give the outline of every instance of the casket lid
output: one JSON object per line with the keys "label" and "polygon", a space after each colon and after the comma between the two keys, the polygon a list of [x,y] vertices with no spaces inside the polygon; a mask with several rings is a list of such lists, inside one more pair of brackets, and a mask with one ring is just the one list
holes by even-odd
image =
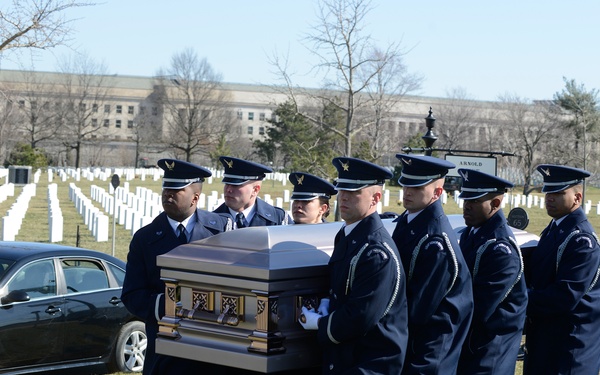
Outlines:
{"label": "casket lid", "polygon": [[335,236],[341,227],[342,221],[322,224],[250,227],[222,233],[205,239],[182,245],[157,258],[157,266],[181,270],[267,280],[311,277],[324,272],[332,252]]}

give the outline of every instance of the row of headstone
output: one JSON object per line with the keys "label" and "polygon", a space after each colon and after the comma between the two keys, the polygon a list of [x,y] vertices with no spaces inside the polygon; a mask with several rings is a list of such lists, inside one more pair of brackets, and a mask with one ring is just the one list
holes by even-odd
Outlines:
{"label": "row of headstone", "polygon": [[1,203],[8,199],[8,197],[13,197],[15,193],[15,187],[14,183],[5,183],[7,184],[0,185],[0,203]]}
{"label": "row of headstone", "polygon": [[77,212],[81,215],[84,220],[84,223],[92,234],[97,242],[104,242],[108,241],[109,221],[109,217],[94,206],[93,202],[82,193],[80,188],[79,188],[73,183],[69,183],[69,198],[75,205]]}
{"label": "row of headstone", "polygon": [[60,242],[63,240],[63,236],[64,222],[62,212],[60,206],[57,191],[59,186],[55,183],[48,184],[48,193],[47,197],[48,201],[48,214],[49,236],[49,241],[52,243],[56,242]]}
{"label": "row of headstone", "polygon": [[14,241],[21,227],[22,221],[28,209],[31,198],[36,195],[36,184],[30,183],[31,184],[24,185],[21,193],[2,219],[2,241]]}

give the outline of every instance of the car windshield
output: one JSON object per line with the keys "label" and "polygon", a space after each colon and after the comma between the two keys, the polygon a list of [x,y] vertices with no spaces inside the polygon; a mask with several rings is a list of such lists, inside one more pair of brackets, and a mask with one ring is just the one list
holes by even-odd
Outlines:
{"label": "car windshield", "polygon": [[7,269],[14,264],[14,261],[10,260],[2,259],[0,259],[0,278],[2,277]]}

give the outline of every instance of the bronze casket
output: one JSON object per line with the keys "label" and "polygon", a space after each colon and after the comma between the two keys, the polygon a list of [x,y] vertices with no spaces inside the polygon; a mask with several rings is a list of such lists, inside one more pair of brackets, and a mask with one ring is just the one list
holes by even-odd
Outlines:
{"label": "bronze casket", "polygon": [[328,282],[327,265],[333,249],[334,237],[341,227],[341,222],[313,225],[296,225],[246,228],[217,235],[203,240],[180,246],[157,258],[157,263],[161,268],[161,276],[166,284],[166,314],[160,322],[159,334],[156,344],[158,353],[266,373],[319,366],[322,356],[314,331],[305,331],[298,322],[301,306],[317,307],[321,298],[327,295]]}

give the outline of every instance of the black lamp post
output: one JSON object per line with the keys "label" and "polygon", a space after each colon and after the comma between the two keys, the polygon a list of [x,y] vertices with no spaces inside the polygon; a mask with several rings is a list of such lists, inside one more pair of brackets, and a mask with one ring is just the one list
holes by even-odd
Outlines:
{"label": "black lamp post", "polygon": [[430,156],[432,155],[432,147],[434,143],[438,138],[433,132],[433,128],[435,123],[435,118],[432,114],[432,108],[431,106],[428,115],[425,119],[426,125],[428,129],[427,133],[422,137],[425,143],[426,148],[425,155]]}

